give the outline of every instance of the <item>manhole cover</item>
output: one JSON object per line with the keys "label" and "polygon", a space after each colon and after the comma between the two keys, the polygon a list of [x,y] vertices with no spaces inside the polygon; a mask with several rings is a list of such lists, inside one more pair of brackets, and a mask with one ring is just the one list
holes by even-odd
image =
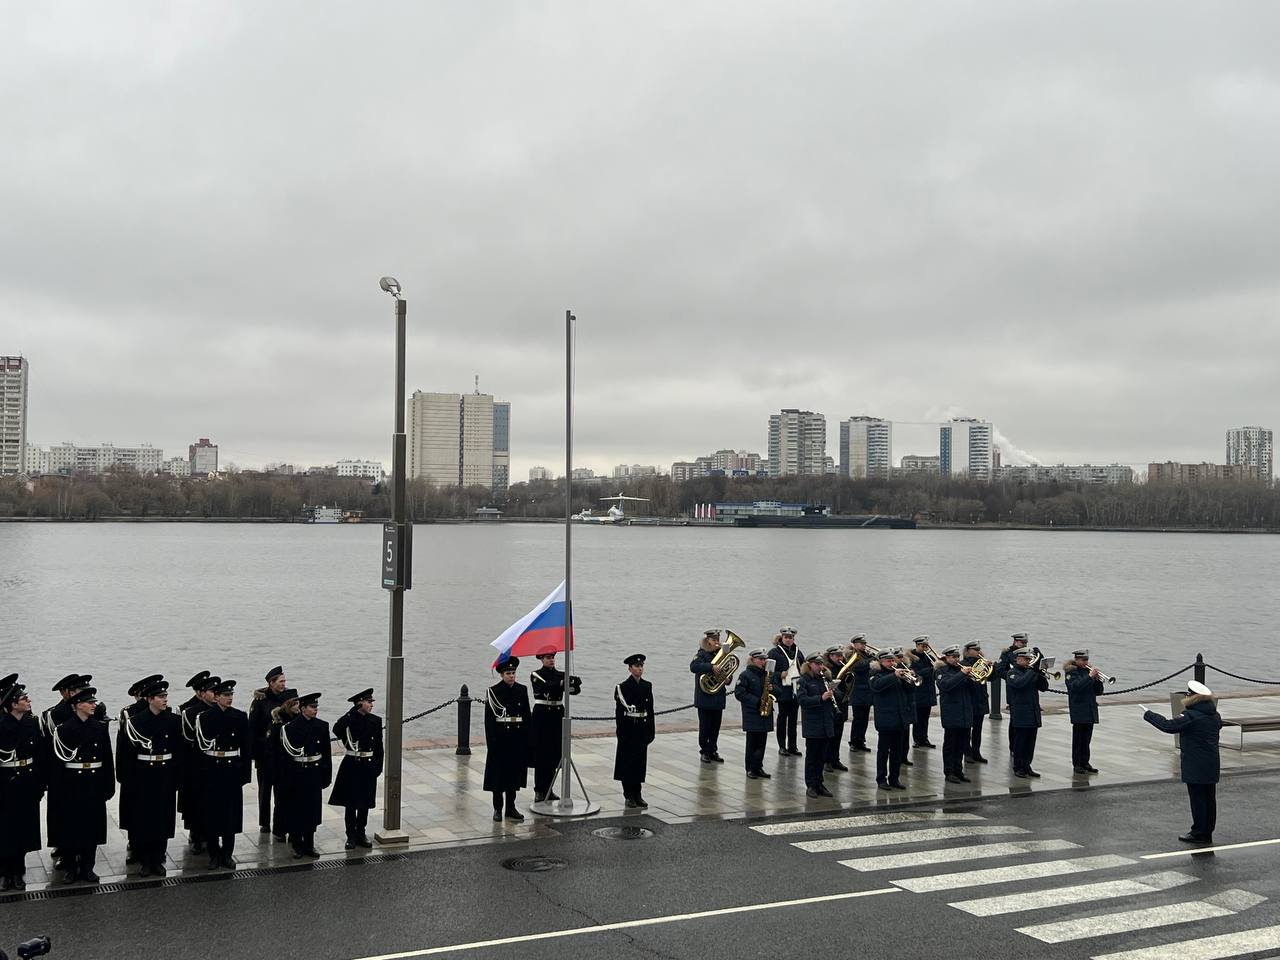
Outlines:
{"label": "manhole cover", "polygon": [[502,862],[502,866],[507,869],[519,872],[543,872],[553,870],[562,869],[568,866],[567,860],[557,857],[532,856],[511,858]]}
{"label": "manhole cover", "polygon": [[653,831],[645,828],[630,826],[622,826],[620,827],[605,827],[591,831],[594,836],[612,840],[631,840],[647,838],[655,835]]}

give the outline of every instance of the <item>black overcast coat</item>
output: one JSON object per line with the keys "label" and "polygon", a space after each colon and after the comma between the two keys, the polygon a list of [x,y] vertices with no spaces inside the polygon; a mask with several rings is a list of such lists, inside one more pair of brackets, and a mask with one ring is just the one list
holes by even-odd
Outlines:
{"label": "black overcast coat", "polygon": [[713,660],[719,651],[714,652],[700,649],[690,663],[690,672],[695,675],[694,690],[694,704],[696,708],[701,709],[724,710],[726,702],[726,691],[723,686],[717,693],[709,694],[702,690],[700,680],[703,675],[710,675],[714,673]]}
{"label": "black overcast coat", "polygon": [[287,834],[311,834],[322,821],[322,792],[332,781],[332,761],[329,724],[317,717],[311,718],[299,714],[283,726],[279,733],[279,779],[284,785],[281,806]]}
{"label": "black overcast coat", "polygon": [[[613,779],[627,783],[644,783],[647,771],[647,747],[655,738],[654,702],[651,682],[629,676],[615,688],[615,727],[617,739]],[[644,716],[630,715],[623,705],[624,700],[636,712]]]}
{"label": "black overcast coat", "polygon": [[[360,715],[358,707],[354,706],[334,723],[333,732],[346,752],[340,764],[328,803],[332,805],[368,809],[375,805],[377,780],[383,771],[384,752],[382,718],[375,714]],[[361,757],[359,753],[371,753],[370,757]]]}
{"label": "black overcast coat", "polygon": [[1087,723],[1097,724],[1099,720],[1097,696],[1104,691],[1103,681],[1089,677],[1088,669],[1082,669],[1070,662],[1065,665],[1065,683],[1069,708],[1070,720],[1072,724]]}
{"label": "black overcast coat", "polygon": [[[154,715],[143,700],[143,710],[129,710],[118,735],[116,776],[121,785],[120,824],[133,839],[166,840],[174,836],[176,824],[176,797],[182,764],[186,758],[180,718],[169,710]],[[141,760],[141,756],[160,757],[170,754],[168,760]]]}
{"label": "black overcast coat", "polygon": [[[199,779],[202,795],[202,828],[206,836],[216,837],[239,833],[243,828],[243,788],[250,780],[252,767],[251,748],[247,714],[234,707],[222,708],[214,704],[197,716],[195,724],[196,747],[200,752],[197,762],[202,773]],[[212,757],[209,752],[238,752],[233,757]]]}
{"label": "black overcast coat", "polygon": [[[73,712],[73,717],[59,725],[52,741],[53,757],[49,785],[49,842],[58,849],[84,849],[107,843],[106,803],[115,793],[113,752],[106,724],[94,717],[84,721]],[[101,765],[89,770],[74,764],[96,763]]]}
{"label": "black overcast coat", "polygon": [[871,670],[869,683],[874,703],[874,724],[877,731],[905,730],[914,720],[914,688],[905,680],[899,678],[893,670],[882,669],[878,664]]}
{"label": "black overcast coat", "polygon": [[[522,789],[527,785],[529,743],[530,707],[527,688],[518,682],[510,685],[500,680],[488,689],[485,700],[485,716],[484,723],[487,749],[483,785],[485,791],[506,791]],[[503,712],[509,719],[507,723],[498,718]],[[495,712],[494,703],[500,709]]]}
{"label": "black overcast coat", "polygon": [[822,696],[827,690],[826,682],[822,675],[810,665],[806,665],[798,684],[797,695],[801,707],[802,733],[803,738],[829,738],[835,736],[835,712],[836,708],[830,700],[823,700]]}
{"label": "black overcast coat", "polygon": [[1039,693],[1048,689],[1049,681],[1045,673],[1037,668],[1023,668],[1014,666],[1006,678],[1009,700],[1010,726],[1014,728],[1037,728],[1041,726],[1041,707],[1039,701]]}
{"label": "black overcast coat", "polygon": [[0,858],[18,856],[41,848],[40,802],[44,792],[48,761],[43,756],[40,723],[30,712],[17,721],[8,710],[0,711],[0,760],[16,763],[30,761],[19,766],[0,767]]}
{"label": "black overcast coat", "polygon": [[960,668],[943,665],[935,674],[942,726],[944,730],[969,728],[973,725],[974,715],[973,697],[970,688],[978,686]]}
{"label": "black overcast coat", "polygon": [[742,722],[741,727],[744,732],[771,732],[774,726],[773,710],[766,716],[761,715],[760,708],[764,692],[766,676],[766,670],[749,665],[738,674],[734,692],[735,698],[740,702],[742,713]]}
{"label": "black overcast coat", "polygon": [[1166,719],[1148,710],[1143,718],[1157,728],[1167,733],[1180,735],[1181,755],[1181,781],[1190,784],[1216,784],[1220,778],[1219,738],[1222,721],[1217,711],[1215,698],[1198,695],[1183,698],[1183,712],[1174,718]]}

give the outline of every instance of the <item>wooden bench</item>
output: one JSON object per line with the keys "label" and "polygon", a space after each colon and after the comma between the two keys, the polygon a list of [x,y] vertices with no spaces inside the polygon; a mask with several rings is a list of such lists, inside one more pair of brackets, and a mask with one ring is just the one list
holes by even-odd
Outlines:
{"label": "wooden bench", "polygon": [[1243,740],[1245,731],[1269,731],[1280,730],[1280,716],[1273,716],[1269,717],[1250,717],[1232,718],[1222,717],[1223,727],[1238,727],[1240,732],[1238,745],[1236,749],[1243,751]]}

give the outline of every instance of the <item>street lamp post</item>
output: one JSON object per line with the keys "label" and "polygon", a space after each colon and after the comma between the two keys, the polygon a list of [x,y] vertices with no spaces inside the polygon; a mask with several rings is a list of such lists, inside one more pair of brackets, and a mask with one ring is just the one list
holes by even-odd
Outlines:
{"label": "street lamp post", "polygon": [[406,521],[405,351],[407,303],[402,297],[399,283],[392,276],[380,279],[380,288],[395,298],[395,404],[392,467],[392,522],[384,526],[382,565],[382,586],[390,591],[390,609],[388,651],[386,663],[386,700],[383,828],[375,833],[376,842],[383,845],[408,842],[408,835],[401,827],[403,693],[404,689],[403,616],[404,592],[411,587],[411,527]]}

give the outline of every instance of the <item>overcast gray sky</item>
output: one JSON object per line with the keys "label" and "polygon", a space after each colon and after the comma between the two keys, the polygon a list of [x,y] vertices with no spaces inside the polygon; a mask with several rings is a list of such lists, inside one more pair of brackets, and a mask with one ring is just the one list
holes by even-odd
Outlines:
{"label": "overcast gray sky", "polygon": [[151,442],[179,453],[199,435],[220,443],[223,461],[321,463],[348,456],[390,460],[392,303],[376,286],[380,274],[398,275],[410,301],[409,389],[487,391],[512,402],[513,479],[534,463],[563,466],[563,310],[578,314],[577,463],[669,463],[728,446],[765,452],[767,415],[786,405],[827,414],[829,454],[838,454],[837,420],[864,413],[910,422],[960,413],[988,418],[1016,445],[1045,461],[1221,460],[1228,425],[1279,426],[1280,191],[1280,4],[992,1],[933,3],[354,3],[164,2],[6,4],[0,14],[4,144],[0,170],[0,351],[31,359],[31,440]]}

